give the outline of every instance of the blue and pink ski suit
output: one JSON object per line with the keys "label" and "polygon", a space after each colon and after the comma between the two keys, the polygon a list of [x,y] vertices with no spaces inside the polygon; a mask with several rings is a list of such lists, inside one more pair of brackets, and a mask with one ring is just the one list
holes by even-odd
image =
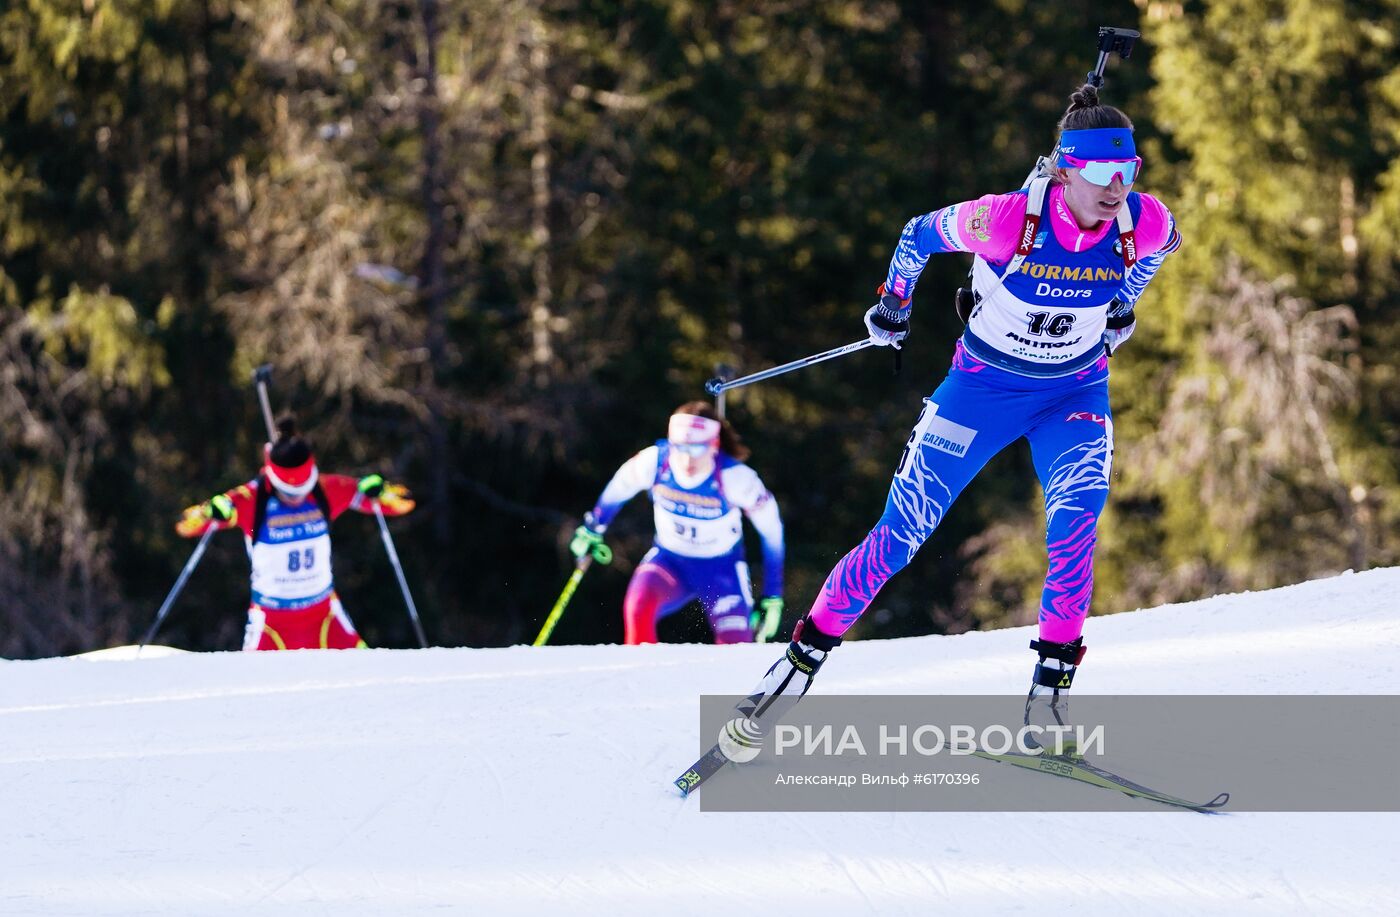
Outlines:
{"label": "blue and pink ski suit", "polygon": [[[1004,276],[1027,229],[1028,191],[989,195],[915,217],[905,227],[888,272],[884,289],[907,302],[931,254],[961,251],[974,254],[973,287],[980,299],[956,348],[950,372],[925,403],[898,464],[882,517],[868,535],[833,568],[811,610],[811,621],[821,632],[839,637],[857,620],[887,580],[909,563],[963,489],[995,454],[1025,436],[1044,492],[1049,564],[1039,609],[1039,638],[1065,644],[1079,637],[1090,606],[1096,527],[1107,497],[1113,450],[1113,427],[1108,395],[1108,343],[1114,340],[1112,316],[1127,315],[1165,256],[1181,244],[1170,212],[1154,197],[1133,192],[1126,196],[1134,231],[1124,237],[1112,220],[1085,232],[1071,214],[1059,185],[1046,192],[1034,244],[1012,276]],[[1130,258],[1122,256],[1122,243],[1130,245]]]}

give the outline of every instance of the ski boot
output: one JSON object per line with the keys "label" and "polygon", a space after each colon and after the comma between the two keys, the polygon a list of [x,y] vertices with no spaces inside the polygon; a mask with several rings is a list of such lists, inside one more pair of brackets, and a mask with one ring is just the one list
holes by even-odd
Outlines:
{"label": "ski boot", "polygon": [[821,632],[811,620],[810,614],[799,621],[794,628],[791,641],[783,657],[773,664],[751,694],[735,706],[739,715],[725,724],[718,741],[720,749],[729,760],[739,763],[751,761],[759,754],[764,736],[806,693],[826,657],[843,640]]}
{"label": "ski boot", "polygon": [[1025,708],[1024,725],[1041,727],[1044,732],[1026,734],[1026,745],[1036,749],[1042,754],[1070,757],[1079,757],[1076,739],[1072,734],[1056,730],[1060,727],[1070,727],[1068,693],[1076,670],[1086,651],[1081,637],[1067,643],[1033,640],[1029,646],[1039,654]]}

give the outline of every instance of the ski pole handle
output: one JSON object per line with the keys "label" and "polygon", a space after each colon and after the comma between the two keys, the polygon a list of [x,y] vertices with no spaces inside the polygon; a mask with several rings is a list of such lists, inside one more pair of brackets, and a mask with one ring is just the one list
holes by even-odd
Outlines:
{"label": "ski pole handle", "polygon": [[728,381],[719,377],[713,378],[706,383],[705,388],[710,395],[716,396],[728,390],[761,381],[818,363],[844,356],[878,344],[870,338],[864,338],[858,341],[772,368]]}

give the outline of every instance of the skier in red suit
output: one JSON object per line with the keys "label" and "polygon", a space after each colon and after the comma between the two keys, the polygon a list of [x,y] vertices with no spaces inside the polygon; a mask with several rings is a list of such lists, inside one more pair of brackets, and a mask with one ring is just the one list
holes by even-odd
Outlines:
{"label": "skier in red suit", "polygon": [[387,485],[377,473],[361,478],[319,473],[310,445],[297,434],[294,420],[284,417],[278,424],[279,438],[265,447],[265,463],[258,477],[187,509],[175,528],[184,537],[198,537],[209,529],[239,528],[245,537],[251,562],[251,594],[243,650],[364,648],[364,644],[334,590],[329,525],[348,509],[372,515],[376,503],[387,517],[404,515],[416,505],[402,486]]}

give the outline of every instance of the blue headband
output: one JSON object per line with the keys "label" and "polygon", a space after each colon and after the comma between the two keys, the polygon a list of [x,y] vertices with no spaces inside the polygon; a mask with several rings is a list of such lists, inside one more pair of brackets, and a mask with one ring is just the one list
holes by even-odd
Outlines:
{"label": "blue headband", "polygon": [[1130,160],[1137,156],[1131,128],[1104,128],[1095,129],[1069,130],[1062,132],[1058,143],[1057,154],[1058,165],[1068,165],[1062,159],[1062,153],[1083,160]]}

